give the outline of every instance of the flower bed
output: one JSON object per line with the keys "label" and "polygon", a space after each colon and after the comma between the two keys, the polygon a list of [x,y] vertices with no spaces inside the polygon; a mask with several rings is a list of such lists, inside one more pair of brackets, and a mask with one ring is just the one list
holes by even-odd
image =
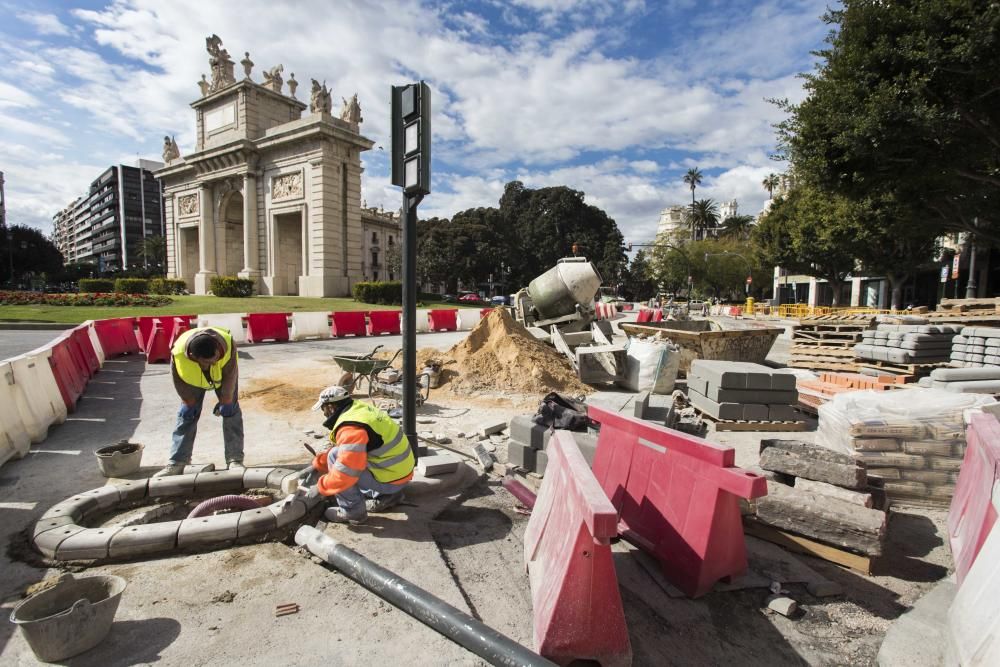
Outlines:
{"label": "flower bed", "polygon": [[31,305],[64,306],[145,307],[157,307],[171,303],[172,299],[166,296],[138,294],[106,293],[52,294],[37,292],[0,291],[0,305],[22,306]]}

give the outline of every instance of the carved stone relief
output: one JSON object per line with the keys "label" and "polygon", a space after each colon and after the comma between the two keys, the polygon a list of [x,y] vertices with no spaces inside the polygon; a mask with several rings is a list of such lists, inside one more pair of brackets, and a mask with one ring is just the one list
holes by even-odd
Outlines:
{"label": "carved stone relief", "polygon": [[200,211],[199,200],[199,194],[190,194],[177,197],[177,203],[179,216],[184,217],[198,215]]}
{"label": "carved stone relief", "polygon": [[272,192],[272,201],[276,201],[299,198],[303,196],[303,173],[300,171],[292,173],[276,176],[272,179],[271,194]]}

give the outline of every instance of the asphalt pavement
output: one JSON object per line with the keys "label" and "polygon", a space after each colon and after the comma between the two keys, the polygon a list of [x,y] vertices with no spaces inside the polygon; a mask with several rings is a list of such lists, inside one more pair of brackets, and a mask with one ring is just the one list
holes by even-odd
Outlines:
{"label": "asphalt pavement", "polygon": [[35,349],[57,338],[63,334],[63,330],[0,330],[0,360],[8,359]]}

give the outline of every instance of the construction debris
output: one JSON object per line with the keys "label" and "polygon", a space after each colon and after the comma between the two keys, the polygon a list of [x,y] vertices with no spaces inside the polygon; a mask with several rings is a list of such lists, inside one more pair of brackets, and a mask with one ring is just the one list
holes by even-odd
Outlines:
{"label": "construction debris", "polygon": [[798,609],[796,601],[785,596],[779,595],[773,595],[767,598],[767,608],[789,618],[796,613]]}
{"label": "construction debris", "polygon": [[761,443],[760,468],[839,486],[850,489],[864,489],[867,485],[867,475],[864,467],[860,465],[849,455],[837,452],[824,447],[796,440],[786,440],[764,439]]}

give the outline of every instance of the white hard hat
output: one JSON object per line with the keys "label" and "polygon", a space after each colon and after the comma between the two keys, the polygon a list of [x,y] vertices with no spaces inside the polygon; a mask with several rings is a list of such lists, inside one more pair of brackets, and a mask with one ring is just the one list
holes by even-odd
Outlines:
{"label": "white hard hat", "polygon": [[324,405],[328,403],[335,403],[351,397],[349,393],[344,387],[338,385],[334,385],[326,388],[321,392],[317,401],[311,408],[312,411],[317,411]]}

